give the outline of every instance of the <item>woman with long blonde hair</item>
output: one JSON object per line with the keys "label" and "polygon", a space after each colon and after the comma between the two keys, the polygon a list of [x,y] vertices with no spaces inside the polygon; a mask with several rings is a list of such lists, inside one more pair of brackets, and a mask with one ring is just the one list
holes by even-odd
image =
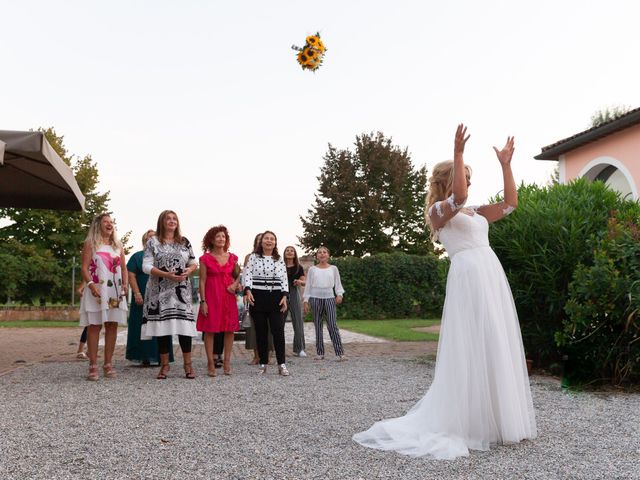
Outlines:
{"label": "woman with long blonde hair", "polygon": [[126,294],[128,290],[127,281],[128,277],[123,248],[116,234],[116,230],[111,217],[107,212],[94,217],[83,247],[81,272],[85,285],[80,306],[80,325],[88,327],[88,338],[89,372],[87,380],[98,381],[97,357],[99,334],[104,324],[105,330],[104,364],[103,369],[105,378],[115,378],[116,374],[112,362],[117,334],[117,324],[126,324],[127,316]]}
{"label": "woman with long blonde hair", "polygon": [[491,445],[515,443],[536,437],[537,432],[518,318],[509,285],[499,260],[489,245],[488,236],[489,224],[503,218],[517,207],[517,192],[511,168],[515,140],[509,136],[502,150],[494,149],[501,167],[504,184],[504,201],[475,207],[465,207],[471,172],[464,164],[463,155],[468,136],[464,125],[459,125],[455,136],[453,161],[439,163],[434,168],[426,201],[427,207],[426,216],[434,238],[443,244],[451,260],[448,276],[435,371],[431,386],[422,399],[404,416],[376,422],[369,430],[354,435],[354,440],[368,447],[394,451],[413,456],[429,456],[439,459],[451,459],[469,454],[469,449],[488,450]]}

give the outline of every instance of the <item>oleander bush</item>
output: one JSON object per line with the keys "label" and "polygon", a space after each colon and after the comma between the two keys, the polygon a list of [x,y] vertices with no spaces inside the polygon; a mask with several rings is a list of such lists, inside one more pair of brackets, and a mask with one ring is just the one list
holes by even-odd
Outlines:
{"label": "oleander bush", "polygon": [[399,253],[384,253],[365,257],[348,257],[336,258],[331,261],[339,268],[343,286],[346,292],[342,306],[338,310],[338,318],[365,319],[406,318],[424,318],[435,315],[440,315],[444,298],[445,279],[448,264],[448,260],[441,260],[433,254],[422,256]]}
{"label": "oleander bush", "polygon": [[640,320],[638,316],[640,309],[640,233],[637,223],[628,220],[621,222],[614,217],[609,220],[608,235],[600,241],[594,252],[593,264],[589,265],[578,264],[569,287],[569,296],[565,308],[567,315],[563,322],[563,328],[556,333],[556,342],[567,354],[567,379],[569,383],[582,383],[589,382],[621,384],[640,381]]}
{"label": "oleander bush", "polygon": [[[536,366],[546,368],[558,367],[564,355],[570,355],[571,364],[579,363],[586,353],[565,335],[583,320],[578,320],[582,310],[576,306],[589,301],[584,293],[578,294],[585,281],[586,269],[592,268],[596,262],[598,249],[609,234],[609,223],[612,216],[617,222],[634,221],[640,217],[639,203],[622,199],[619,194],[609,189],[601,182],[591,182],[582,179],[566,184],[558,184],[546,187],[523,185],[519,188],[519,208],[505,219],[492,225],[490,231],[490,241],[502,263],[510,282],[520,319],[525,350]],[[601,314],[614,330],[619,319],[613,319],[620,311],[608,304]],[[582,382],[587,378],[596,378],[592,368],[590,374],[579,373],[573,378]],[[598,337],[604,343],[610,342],[610,338]],[[568,307],[570,296],[573,303]],[[571,291],[569,286],[575,281]]]}

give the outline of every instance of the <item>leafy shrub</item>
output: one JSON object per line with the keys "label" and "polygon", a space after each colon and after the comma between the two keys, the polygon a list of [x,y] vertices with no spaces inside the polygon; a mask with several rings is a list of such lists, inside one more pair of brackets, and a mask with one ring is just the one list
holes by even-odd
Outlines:
{"label": "leafy shrub", "polygon": [[339,318],[374,319],[412,317],[427,317],[434,314],[439,314],[443,305],[446,270],[448,262],[439,259],[434,255],[422,256],[399,253],[375,255],[361,258],[353,257],[336,258],[332,261],[339,269],[343,286],[346,292],[344,302],[338,312]]}
{"label": "leafy shrub", "polygon": [[568,315],[565,309],[569,295],[569,287],[579,264],[590,268],[594,263],[594,248],[607,235],[610,212],[615,211],[618,218],[638,218],[640,207],[637,203],[623,200],[618,193],[608,189],[602,182],[592,182],[580,179],[571,183],[542,187],[531,185],[519,187],[519,207],[512,215],[492,225],[490,232],[490,241],[502,263],[509,279],[519,314],[525,348],[528,356],[534,360],[537,366],[547,367],[559,361],[561,352],[556,342],[555,332],[563,331]]}
{"label": "leafy shrub", "polygon": [[563,320],[563,330],[556,332],[556,340],[568,356],[566,375],[569,383],[580,383],[592,381],[605,381],[617,384],[640,379],[640,324],[637,319],[640,308],[640,235],[637,224],[630,222],[619,222],[613,217],[609,222],[609,233],[596,248],[592,265],[579,265],[575,271],[573,280],[569,286],[569,298],[564,309],[569,316]]}

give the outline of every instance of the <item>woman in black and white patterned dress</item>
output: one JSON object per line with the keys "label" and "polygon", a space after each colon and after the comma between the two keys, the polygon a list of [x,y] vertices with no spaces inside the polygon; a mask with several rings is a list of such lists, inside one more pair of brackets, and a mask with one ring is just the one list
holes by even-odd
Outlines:
{"label": "woman in black and white patterned dress", "polygon": [[185,378],[194,379],[195,375],[191,360],[192,338],[197,336],[195,318],[193,310],[190,276],[198,267],[190,242],[180,234],[178,217],[172,210],[165,210],[159,216],[157,225],[156,236],[149,239],[144,249],[143,271],[150,275],[145,294],[141,335],[142,340],[157,336],[161,363],[161,369],[157,378],[166,380],[169,369],[169,353],[172,335],[177,335],[183,355]]}

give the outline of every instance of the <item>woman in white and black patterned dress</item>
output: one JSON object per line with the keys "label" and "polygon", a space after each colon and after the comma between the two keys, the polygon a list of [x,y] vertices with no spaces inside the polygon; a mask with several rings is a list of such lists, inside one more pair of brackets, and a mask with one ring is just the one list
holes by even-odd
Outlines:
{"label": "woman in white and black patterned dress", "polygon": [[195,375],[191,358],[192,338],[197,336],[195,318],[193,310],[190,276],[198,267],[190,242],[180,234],[178,217],[172,210],[165,210],[159,215],[156,236],[149,239],[144,249],[143,271],[150,275],[145,294],[141,335],[141,339],[145,340],[157,336],[160,354],[161,368],[157,378],[166,380],[169,369],[169,353],[172,335],[177,335],[183,355],[185,378],[194,379]]}

